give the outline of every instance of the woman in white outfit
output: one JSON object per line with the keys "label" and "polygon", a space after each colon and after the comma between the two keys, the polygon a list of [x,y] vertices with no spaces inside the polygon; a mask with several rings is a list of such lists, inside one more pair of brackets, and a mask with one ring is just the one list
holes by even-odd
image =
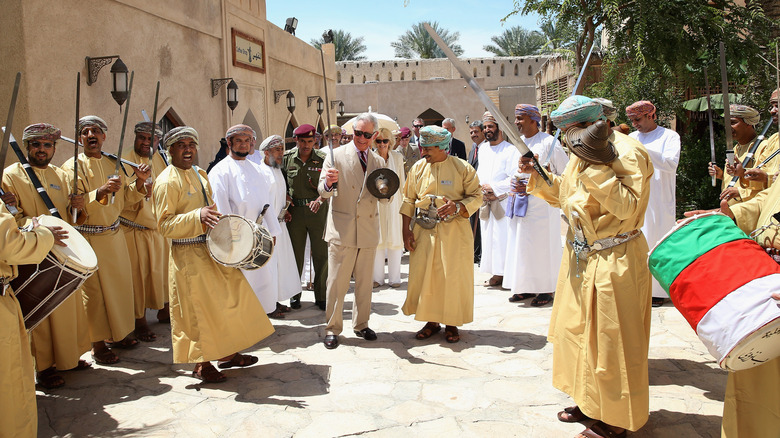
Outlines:
{"label": "woman in white outfit", "polygon": [[[379,287],[385,283],[385,261],[387,260],[387,273],[389,286],[395,288],[399,287],[401,282],[400,267],[403,250],[402,225],[402,219],[399,212],[402,202],[402,197],[397,193],[386,203],[378,203],[378,209],[380,228],[380,240],[377,247],[374,268],[374,287]],[[375,141],[375,151],[384,161],[384,165],[399,176],[401,189],[404,185],[405,180],[403,156],[400,152],[393,150],[396,146],[395,137],[388,128],[379,128],[379,133]]]}

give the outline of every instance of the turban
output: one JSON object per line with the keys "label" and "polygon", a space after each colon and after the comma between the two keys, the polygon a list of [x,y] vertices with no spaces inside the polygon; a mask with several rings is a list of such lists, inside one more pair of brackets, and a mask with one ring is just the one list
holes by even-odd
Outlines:
{"label": "turban", "polygon": [[608,120],[614,122],[617,117],[617,110],[612,101],[604,98],[594,98],[593,100],[601,104],[604,115]]}
{"label": "turban", "polygon": [[284,144],[282,137],[278,135],[272,135],[263,140],[263,141],[258,148],[261,152]]}
{"label": "turban", "polygon": [[51,140],[53,142],[61,138],[61,130],[50,124],[44,123],[38,123],[27,126],[24,130],[22,140],[25,143],[31,139]]}
{"label": "turban", "polygon": [[314,137],[315,127],[310,124],[303,124],[295,129],[293,133],[295,137]]}
{"label": "turban", "polygon": [[748,106],[744,105],[740,105],[732,104],[730,107],[730,113],[731,117],[741,118],[747,124],[753,126],[757,125],[760,121],[760,115],[758,111]]}
{"label": "turban", "polygon": [[170,149],[173,144],[183,139],[190,138],[194,140],[197,147],[198,143],[198,135],[197,131],[193,128],[188,126],[181,126],[172,129],[166,133],[163,139],[163,143],[166,149]]}
{"label": "turban", "polygon": [[449,151],[450,146],[451,134],[447,129],[433,125],[429,126],[426,126],[420,129],[420,147],[437,147],[446,151]]}
{"label": "turban", "polygon": [[497,124],[497,122],[494,116],[488,111],[486,111],[483,115],[482,119],[483,123],[490,122],[496,124]]}
{"label": "turban", "polygon": [[564,100],[556,110],[551,113],[551,118],[555,126],[565,131],[568,127],[584,122],[594,122],[604,118],[601,104],[588,97],[580,95],[574,95]]}
{"label": "turban", "polygon": [[93,115],[89,115],[81,118],[78,123],[78,130],[80,135],[85,127],[91,126],[95,126],[99,128],[104,134],[107,132],[107,125],[105,121],[101,118]]}
{"label": "turban", "polygon": [[518,104],[515,108],[515,115],[518,116],[523,115],[527,116],[532,120],[539,124],[541,120],[541,115],[539,110],[536,106],[528,104]]}
{"label": "turban", "polygon": [[254,130],[250,126],[242,124],[238,124],[233,126],[228,129],[225,135],[225,138],[228,139],[236,135],[242,134],[250,136],[254,140],[256,140],[256,134]]}
{"label": "turban", "polygon": [[[140,122],[135,125],[134,133],[151,133],[152,122]],[[161,128],[157,125],[155,125],[155,136],[162,137],[163,134]]]}
{"label": "turban", "polygon": [[337,135],[342,134],[342,129],[340,126],[336,125],[330,125],[324,132],[325,135],[332,135],[330,134]]}
{"label": "turban", "polygon": [[626,107],[626,114],[629,119],[640,117],[644,115],[652,116],[656,112],[656,108],[651,102],[647,101],[638,101]]}

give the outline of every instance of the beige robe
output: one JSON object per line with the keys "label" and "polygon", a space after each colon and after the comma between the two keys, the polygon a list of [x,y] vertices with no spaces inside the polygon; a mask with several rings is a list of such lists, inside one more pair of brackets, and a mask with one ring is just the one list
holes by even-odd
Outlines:
{"label": "beige robe", "polygon": [[[615,247],[580,255],[579,264],[571,245],[566,245],[559,275],[548,338],[553,345],[553,385],[571,396],[585,414],[610,425],[635,431],[647,422],[649,410],[648,349],[650,330],[651,277],[647,263],[648,246],[644,236],[639,237]],[[582,228],[588,243],[641,228],[649,198],[649,183],[653,170],[649,156],[640,142],[616,132],[614,141],[619,158],[609,165],[589,165],[573,155],[562,176],[550,175],[554,183],[550,188],[534,173],[529,182],[529,193],[544,199],[554,207],[559,207],[572,224],[575,212],[579,214]],[[570,226],[566,240],[574,240]]]}
{"label": "beige robe", "polygon": [[[762,438],[777,437],[780,429],[780,357],[769,362],[750,369],[729,373],[725,395],[722,425],[722,438]],[[762,191],[750,200],[730,207],[735,217],[737,225],[746,233],[750,235],[753,231],[768,225],[773,224],[752,236],[762,247],[773,248],[780,248],[780,228],[777,221],[772,219],[772,215],[780,211],[780,184],[773,184],[769,189]]]}
{"label": "beige robe", "polygon": [[[415,320],[437,322],[448,325],[459,326],[473,321],[474,283],[474,270],[472,262],[473,236],[469,219],[458,216],[448,222],[441,222],[432,229],[426,229],[415,225],[413,231],[416,247],[410,254],[407,297],[402,309],[405,315],[415,314]],[[410,170],[402,193],[403,197],[400,214],[413,218],[415,208],[427,209],[430,204],[429,194],[437,195],[436,208],[444,204],[442,197],[463,203],[470,216],[478,210],[482,203],[482,193],[479,180],[473,167],[457,157],[448,156],[445,161],[429,164],[423,159],[414,164]]]}
{"label": "beige robe", "polygon": [[[168,300],[167,282],[168,276],[168,244],[165,238],[158,232],[156,218],[153,211],[151,198],[145,198],[137,203],[126,203],[125,207],[120,216],[147,228],[143,229],[122,224],[120,227],[124,233],[130,257],[130,266],[132,271],[134,295],[134,313],[136,319],[144,317],[146,308],[161,309]],[[138,155],[134,149],[129,149],[123,154],[124,158],[135,163],[150,165],[152,172],[151,178],[156,178],[166,167],[162,157],[156,152],[151,158]]]}
{"label": "beige robe", "polygon": [[[0,376],[0,437],[35,437],[37,433],[37,413],[35,387],[32,358],[21,311],[12,289],[8,288],[0,298]],[[39,227],[31,232],[20,232],[16,222],[0,200],[0,238],[3,243],[0,247],[0,278],[13,279],[17,274],[16,265],[40,263],[53,246],[54,240],[52,233],[44,227]]]}
{"label": "beige robe", "polygon": [[[216,360],[250,347],[270,335],[274,330],[254,292],[239,269],[222,266],[212,259],[205,243],[185,245],[172,245],[169,258],[169,283],[171,326],[174,363],[193,363]],[[212,206],[211,190],[205,170],[191,168],[186,170],[171,165],[158,176],[154,184],[153,203],[159,229],[164,237],[174,239],[192,238],[204,234],[205,230],[200,220],[200,209],[208,204]]]}
{"label": "beige robe", "polygon": [[[728,202],[732,205],[752,199],[761,191],[771,186],[775,175],[778,171],[780,164],[780,156],[776,156],[761,168],[768,174],[768,182],[750,181],[743,177],[739,179],[735,186],[739,191],[740,199],[732,199]],[[754,168],[761,163],[780,147],[777,132],[760,144],[748,168]],[[753,144],[751,141],[748,145],[735,144],[734,148],[735,162],[742,162]],[[734,177],[725,173],[721,189],[725,190]]]}
{"label": "beige robe", "polygon": [[[45,319],[30,333],[31,347],[35,360],[36,371],[41,371],[56,365],[57,369],[64,370],[75,368],[81,355],[91,349],[86,311],[84,307],[81,290],[77,290],[70,297],[63,301],[51,315]],[[3,190],[16,194],[19,213],[15,218],[20,227],[31,217],[51,214],[21,164],[16,162],[4,171],[2,184]],[[62,170],[50,164],[46,169],[32,168],[63,219],[70,222],[69,196],[72,190],[72,179]]]}
{"label": "beige robe", "polygon": [[[129,254],[122,230],[116,230],[95,234],[82,233],[93,249],[98,259],[98,271],[84,283],[83,290],[89,325],[91,342],[106,340],[120,341],[134,329],[133,294],[133,280],[129,262]],[[114,204],[110,203],[112,196],[108,195],[101,203],[97,199],[97,189],[106,183],[108,179],[115,171],[114,161],[108,158],[91,158],[82,153],[78,157],[79,191],[86,194],[86,209],[87,219],[84,225],[109,226],[117,220],[126,202],[132,203],[141,200],[144,195],[136,190],[135,177],[132,173],[128,179],[121,171],[120,176],[124,188],[116,193]],[[73,174],[73,157],[61,167],[69,174]]]}

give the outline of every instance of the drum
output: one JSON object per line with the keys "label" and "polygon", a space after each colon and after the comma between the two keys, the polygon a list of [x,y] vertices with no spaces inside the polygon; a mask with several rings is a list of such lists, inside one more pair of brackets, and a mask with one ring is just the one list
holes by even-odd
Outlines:
{"label": "drum", "polygon": [[769,295],[780,291],[780,267],[760,246],[741,231],[730,218],[719,213],[709,213],[689,218],[678,224],[660,240],[650,253],[649,260],[650,271],[670,296],[672,301],[722,368],[732,372],[753,367],[780,356],[780,305]]}
{"label": "drum", "polygon": [[213,259],[224,266],[249,270],[258,269],[267,263],[273,252],[273,239],[267,229],[263,226],[238,215],[223,215],[213,229],[208,229],[206,240],[209,252]]}
{"label": "drum", "polygon": [[18,267],[18,276],[10,283],[20,304],[28,332],[32,330],[55,310],[61,303],[82,286],[88,277],[97,271],[97,258],[90,244],[77,230],[64,221],[53,216],[40,216],[37,221],[43,226],[60,226],[68,232],[68,237],[65,241],[66,247],[55,245],[43,261],[36,265],[22,265]]}

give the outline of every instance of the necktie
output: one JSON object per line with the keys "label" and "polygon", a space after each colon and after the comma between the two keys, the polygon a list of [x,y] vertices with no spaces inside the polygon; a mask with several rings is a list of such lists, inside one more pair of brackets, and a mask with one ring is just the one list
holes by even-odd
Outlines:
{"label": "necktie", "polygon": [[367,153],[364,151],[358,151],[359,155],[360,162],[364,173],[366,172],[367,166],[367,159],[365,155]]}

